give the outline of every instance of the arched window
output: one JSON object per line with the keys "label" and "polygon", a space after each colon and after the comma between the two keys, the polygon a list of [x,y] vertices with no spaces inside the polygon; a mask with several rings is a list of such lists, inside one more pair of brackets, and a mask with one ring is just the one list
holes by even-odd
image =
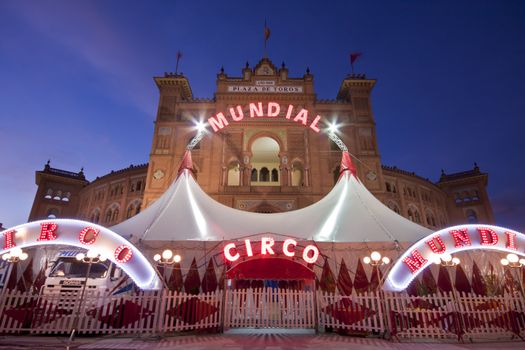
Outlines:
{"label": "arched window", "polygon": [[392,210],[398,214],[400,214],[400,210],[398,205],[394,202],[390,201],[389,203],[388,201],[388,207]]}
{"label": "arched window", "polygon": [[415,222],[417,223],[421,223],[421,218],[419,213],[416,209],[414,212],[414,214]]}
{"label": "arched window", "polygon": [[110,208],[109,208],[106,213],[105,220],[106,223],[110,223],[111,221],[111,219],[113,215],[113,210]]}
{"label": "arched window", "polygon": [[230,186],[239,186],[240,184],[240,174],[239,163],[236,162],[229,165],[227,176],[227,185]]}
{"label": "arched window", "polygon": [[61,200],[62,192],[63,191],[58,190],[57,192],[56,190],[55,196],[52,198],[55,200]]}
{"label": "arched window", "polygon": [[277,182],[279,181],[278,170],[274,168],[273,170],[272,168],[271,175],[271,181],[273,182]]}
{"label": "arched window", "polygon": [[466,212],[466,216],[469,223],[478,223],[478,218],[477,214],[474,210],[470,209],[469,208]]}
{"label": "arched window", "polygon": [[270,173],[268,169],[269,168],[264,167],[260,169],[259,180],[261,182],[269,182],[270,178]]}
{"label": "arched window", "polygon": [[386,182],[386,190],[387,192],[391,192],[391,188],[390,183]]}
{"label": "arched window", "polygon": [[47,218],[53,219],[57,218],[59,213],[57,208],[49,208],[47,212]]}
{"label": "arched window", "polygon": [[134,205],[132,203],[128,208],[126,214],[126,218],[130,218],[133,214],[134,209]]}
{"label": "arched window", "polygon": [[98,209],[94,209],[96,210],[92,213],[91,218],[91,222],[96,223],[98,223],[100,218],[100,211]]}
{"label": "arched window", "polygon": [[[258,181],[252,180],[252,186],[280,186],[280,180],[278,170],[281,163],[280,155],[280,145],[274,138],[266,136],[261,136],[254,140],[251,145],[251,149],[252,154],[250,163],[254,169],[258,169]],[[276,177],[273,176],[271,169],[276,169]]]}
{"label": "arched window", "polygon": [[293,163],[292,166],[292,186],[299,186],[303,185],[303,169],[301,164],[299,163]]}
{"label": "arched window", "polygon": [[429,210],[428,209],[425,213],[427,225],[432,226],[436,226],[435,223],[434,214]]}
{"label": "arched window", "polygon": [[136,187],[136,191],[141,192],[142,188],[142,182],[140,179],[138,182],[137,180]]}
{"label": "arched window", "polygon": [[256,182],[258,181],[258,174],[257,169],[252,169],[251,174],[251,181]]}
{"label": "arched window", "polygon": [[70,192],[66,192],[62,198],[62,201],[67,202],[71,201],[70,200],[71,193]]}
{"label": "arched window", "polygon": [[119,209],[117,208],[113,211],[112,222],[114,222],[118,220],[119,213]]}
{"label": "arched window", "polygon": [[393,193],[397,193],[397,190],[395,184],[393,184],[392,187],[393,190],[392,191]]}
{"label": "arched window", "polygon": [[137,206],[136,204],[136,208],[135,215],[139,213],[140,213],[141,209],[141,202],[139,202]]}
{"label": "arched window", "polygon": [[50,187],[47,191],[45,196],[43,197],[46,199],[52,199],[53,191],[52,187],[51,189]]}

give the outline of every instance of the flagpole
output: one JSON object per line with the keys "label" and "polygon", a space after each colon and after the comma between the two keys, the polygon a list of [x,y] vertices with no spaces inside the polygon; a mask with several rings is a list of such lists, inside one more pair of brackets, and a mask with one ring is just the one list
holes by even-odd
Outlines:
{"label": "flagpole", "polygon": [[175,73],[177,76],[178,72],[178,68],[179,64],[180,56],[181,55],[177,54],[176,65]]}

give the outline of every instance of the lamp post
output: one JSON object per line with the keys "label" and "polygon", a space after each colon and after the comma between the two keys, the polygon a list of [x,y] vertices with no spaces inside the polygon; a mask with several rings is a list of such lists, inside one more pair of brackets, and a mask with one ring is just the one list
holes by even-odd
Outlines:
{"label": "lamp post", "polygon": [[[452,290],[452,294],[454,303],[453,303],[455,311],[459,320],[459,325],[464,331],[465,327],[463,319],[460,315],[461,310],[459,300],[456,289],[455,284],[452,280],[451,275],[449,271],[457,266],[461,263],[460,259],[456,257],[452,257],[452,254],[445,253],[440,256],[435,256],[433,260],[433,264],[440,265],[446,267],[449,278],[451,282]],[[458,338],[461,339],[462,337],[460,332],[458,330]]]}
{"label": "lamp post", "polygon": [[519,275],[518,271],[520,268],[525,266],[525,258],[519,258],[519,256],[513,253],[508,253],[510,254],[507,254],[506,258],[501,259],[500,262],[504,267],[507,267],[511,269],[516,271],[517,283],[518,281],[519,288],[522,295],[523,296],[525,296],[525,293],[522,286]]}
{"label": "lamp post", "polygon": [[[177,254],[175,255],[174,255],[172,250],[168,249],[166,249],[160,254],[155,254],[153,258],[153,259],[159,267],[162,266],[164,270],[163,269],[163,273],[167,267],[175,263],[179,263],[181,260],[181,256]],[[167,289],[167,282],[164,277],[165,276],[160,276],[165,286]]]}
{"label": "lamp post", "polygon": [[378,283],[378,291],[380,298],[379,302],[381,306],[383,315],[383,322],[387,325],[389,330],[391,330],[392,326],[390,323],[390,317],[387,317],[387,307],[384,305],[385,301],[385,297],[381,285],[382,280],[379,273],[379,268],[384,265],[388,265],[391,261],[390,257],[382,256],[378,251],[373,251],[370,255],[363,258],[363,262],[366,264],[376,268],[376,276]]}
{"label": "lamp post", "polygon": [[[3,254],[1,259],[9,263],[17,263],[17,262],[26,260],[28,258],[28,254],[25,252],[23,252],[21,248],[15,247],[8,251],[9,252]],[[10,278],[12,271],[12,267],[11,267],[7,276],[5,279],[5,283],[7,284]],[[5,284],[3,290],[5,293],[6,289],[6,285]]]}
{"label": "lamp post", "polygon": [[84,301],[86,288],[91,269],[93,263],[104,262],[108,258],[100,254],[94,250],[88,250],[87,253],[78,253],[76,256],[76,260],[87,264],[87,268],[86,273],[84,280],[84,284],[82,288],[81,294],[74,321],[69,340],[70,343],[74,338],[75,333],[76,333],[82,305]]}
{"label": "lamp post", "polygon": [[[153,259],[158,267],[163,267],[163,275],[160,276],[166,290],[169,290],[168,285],[164,275],[166,269],[169,265],[172,265],[181,261],[181,256],[177,254],[174,255],[172,250],[166,248],[162,253],[158,253],[154,255]],[[163,293],[162,291],[158,293],[159,301],[159,307],[164,304],[160,302],[162,297]],[[161,317],[156,323],[159,331],[161,327]],[[165,335],[163,330],[161,336]],[[163,314],[162,310],[158,314]],[[158,268],[157,271],[160,275]]]}

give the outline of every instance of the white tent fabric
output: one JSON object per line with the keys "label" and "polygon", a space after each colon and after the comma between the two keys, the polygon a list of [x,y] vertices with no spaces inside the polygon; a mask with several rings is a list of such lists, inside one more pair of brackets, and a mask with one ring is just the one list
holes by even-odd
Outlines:
{"label": "white tent fabric", "polygon": [[333,189],[321,200],[305,208],[284,213],[265,214],[242,211],[223,205],[207,195],[196,182],[189,170],[184,169],[164,194],[149,207],[137,215],[111,228],[115,232],[124,236],[132,235],[132,239],[159,241],[206,240],[216,241],[237,239],[243,237],[268,233],[321,242],[402,242],[414,242],[429,234],[430,230],[414,223],[395,213],[376,199],[350,171],[345,171]]}

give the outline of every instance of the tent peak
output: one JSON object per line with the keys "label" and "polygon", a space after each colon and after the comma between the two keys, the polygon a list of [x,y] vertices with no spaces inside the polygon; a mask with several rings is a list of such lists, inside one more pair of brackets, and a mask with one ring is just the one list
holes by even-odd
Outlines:
{"label": "tent peak", "polygon": [[342,156],[340,167],[340,176],[342,176],[345,171],[350,171],[350,172],[353,176],[357,178],[357,174],[356,169],[354,165],[348,152],[347,151],[343,151]]}
{"label": "tent peak", "polygon": [[181,175],[184,171],[185,170],[191,170],[189,171],[193,172],[193,165],[192,161],[191,152],[190,150],[186,150],[184,154],[183,158],[178,170],[177,177]]}

